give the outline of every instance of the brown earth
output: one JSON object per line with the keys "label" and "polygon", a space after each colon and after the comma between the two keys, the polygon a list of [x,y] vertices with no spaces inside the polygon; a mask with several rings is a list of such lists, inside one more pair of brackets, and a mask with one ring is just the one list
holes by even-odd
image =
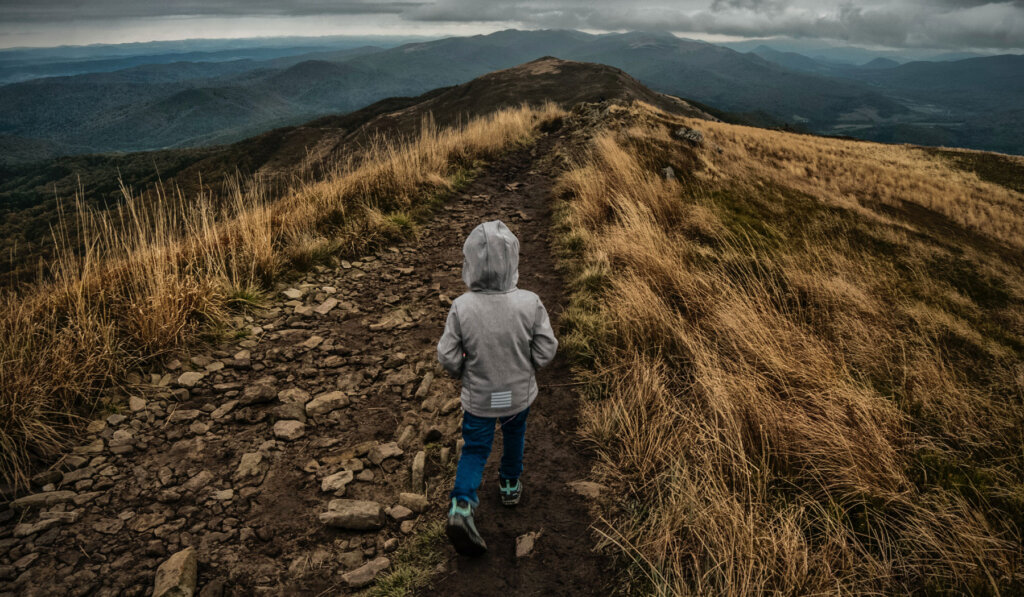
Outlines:
{"label": "brown earth", "polygon": [[[457,383],[439,374],[434,350],[452,297],[461,293],[461,245],[468,232],[481,221],[500,217],[519,236],[522,246],[520,285],[541,295],[557,328],[566,297],[550,249],[549,195],[555,170],[546,159],[557,139],[547,135],[534,147],[515,150],[490,166],[422,226],[417,239],[334,269],[319,268],[292,286],[304,294],[297,301],[281,297],[240,325],[251,334],[155,372],[134,390],[133,408],[99,421],[83,445],[37,482],[50,499],[44,507],[0,508],[0,595],[150,595],[157,568],[173,554],[193,545],[198,559],[198,594],[213,595],[343,594],[351,591],[349,571],[390,556],[415,534],[435,526],[446,510],[460,418]],[[497,444],[481,490],[478,524],[491,549],[480,559],[460,558],[445,544],[446,560],[437,568],[429,594],[484,595],[501,593],[592,595],[613,592],[611,562],[595,551],[587,500],[572,493],[565,483],[587,478],[590,462],[574,441],[576,406],[570,369],[562,356],[538,376],[541,392],[528,422],[524,502],[516,509],[502,509],[496,499]],[[354,476],[343,497],[379,503],[389,514],[380,529],[365,531],[333,528],[317,518],[335,496],[320,489],[323,478],[348,469]],[[300,428],[311,398],[333,391],[345,392],[335,411],[309,416],[298,439],[275,439],[275,424]],[[426,493],[430,506],[420,515],[397,507],[402,492]],[[541,532],[529,557],[515,557],[516,538],[529,532]],[[401,455],[377,458],[388,443],[397,441]],[[425,485],[413,486],[415,462],[422,461]],[[187,370],[204,374],[191,386]],[[313,309],[339,303],[323,315]],[[242,463],[253,464],[248,474],[239,474]]]}

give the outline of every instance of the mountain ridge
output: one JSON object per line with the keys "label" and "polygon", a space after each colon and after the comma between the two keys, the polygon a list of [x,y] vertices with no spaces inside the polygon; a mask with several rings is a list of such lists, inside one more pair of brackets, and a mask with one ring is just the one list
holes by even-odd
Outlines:
{"label": "mountain ridge", "polygon": [[[603,63],[621,69],[657,91],[691,99],[736,114],[763,114],[750,122],[799,125],[813,132],[873,137],[881,126],[904,125],[912,140],[929,141],[939,132],[949,144],[1004,151],[1024,151],[1016,140],[1013,117],[983,113],[968,99],[953,105],[954,113],[935,124],[936,110],[918,99],[910,98],[891,80],[847,76],[844,68],[825,65],[815,73],[782,66],[752,54],[743,54],[719,45],[679,38],[667,33],[634,32],[596,35],[571,30],[505,31],[490,34],[411,43],[388,49],[351,49],[334,54],[319,52],[307,55],[315,64],[302,66],[303,56],[287,56],[271,60],[141,66],[130,70],[50,78],[0,87],[0,134],[47,141],[22,157],[15,152],[5,155],[6,160],[35,159],[40,147],[84,148],[88,151],[141,150],[231,142],[272,127],[301,123],[318,116],[355,110],[386,97],[412,97],[436,88],[460,84],[487,73],[550,55],[569,60]],[[248,109],[232,115],[212,107],[208,113],[181,105],[177,113],[163,112],[170,123],[182,122],[185,112],[194,125],[150,128],[153,120],[142,115],[147,107],[187,88],[228,87],[249,92]],[[983,70],[970,89],[982,102],[989,87],[995,92],[1007,66]],[[988,122],[1007,121],[1010,129],[1001,131]],[[976,120],[982,127],[962,127],[958,122]],[[1006,95],[992,95],[992,101],[1007,103]],[[327,68],[327,62],[347,65],[345,69]],[[879,114],[884,122],[861,115]],[[209,133],[196,136],[189,127]]]}

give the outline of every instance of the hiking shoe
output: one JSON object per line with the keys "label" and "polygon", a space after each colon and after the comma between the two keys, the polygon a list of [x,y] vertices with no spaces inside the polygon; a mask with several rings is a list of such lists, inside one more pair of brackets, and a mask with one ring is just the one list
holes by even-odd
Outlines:
{"label": "hiking shoe", "polygon": [[507,506],[514,506],[518,504],[520,500],[522,492],[522,484],[519,479],[500,479],[499,484],[499,493],[502,505]]}
{"label": "hiking shoe", "polygon": [[486,543],[477,531],[473,517],[473,509],[467,500],[452,498],[452,504],[448,517],[446,528],[446,534],[456,550],[460,554],[470,556],[478,556],[483,554],[487,549]]}

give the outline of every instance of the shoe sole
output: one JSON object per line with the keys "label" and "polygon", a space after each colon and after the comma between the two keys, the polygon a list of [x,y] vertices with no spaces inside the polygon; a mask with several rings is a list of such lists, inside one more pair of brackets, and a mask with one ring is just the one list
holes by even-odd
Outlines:
{"label": "shoe sole", "polygon": [[508,498],[502,497],[500,498],[503,506],[508,507],[512,507],[518,505],[520,501],[521,496],[515,498],[514,501]]}
{"label": "shoe sole", "polygon": [[457,552],[462,555],[469,556],[478,556],[484,554],[487,550],[486,545],[481,538],[479,542],[474,539],[469,529],[461,521],[453,520],[450,518],[446,527],[446,534]]}

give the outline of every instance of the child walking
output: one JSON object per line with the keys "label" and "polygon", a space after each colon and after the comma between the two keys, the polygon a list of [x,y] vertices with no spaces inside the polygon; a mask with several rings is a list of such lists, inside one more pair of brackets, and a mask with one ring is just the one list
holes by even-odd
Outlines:
{"label": "child walking", "polygon": [[464,442],[453,489],[446,531],[456,550],[463,555],[481,555],[488,548],[474,525],[473,515],[479,503],[477,492],[492,445],[496,425],[501,427],[503,442],[499,476],[499,496],[503,505],[515,506],[521,498],[524,484],[520,481],[528,411],[538,392],[534,372],[554,359],[557,345],[546,310],[536,294],[516,287],[518,279],[519,241],[503,222],[497,220],[480,224],[468,236],[463,247],[464,261],[462,278],[469,290],[454,301],[448,315],[444,332],[437,346],[439,361],[448,373],[462,380],[461,403],[463,411],[462,436]]}

